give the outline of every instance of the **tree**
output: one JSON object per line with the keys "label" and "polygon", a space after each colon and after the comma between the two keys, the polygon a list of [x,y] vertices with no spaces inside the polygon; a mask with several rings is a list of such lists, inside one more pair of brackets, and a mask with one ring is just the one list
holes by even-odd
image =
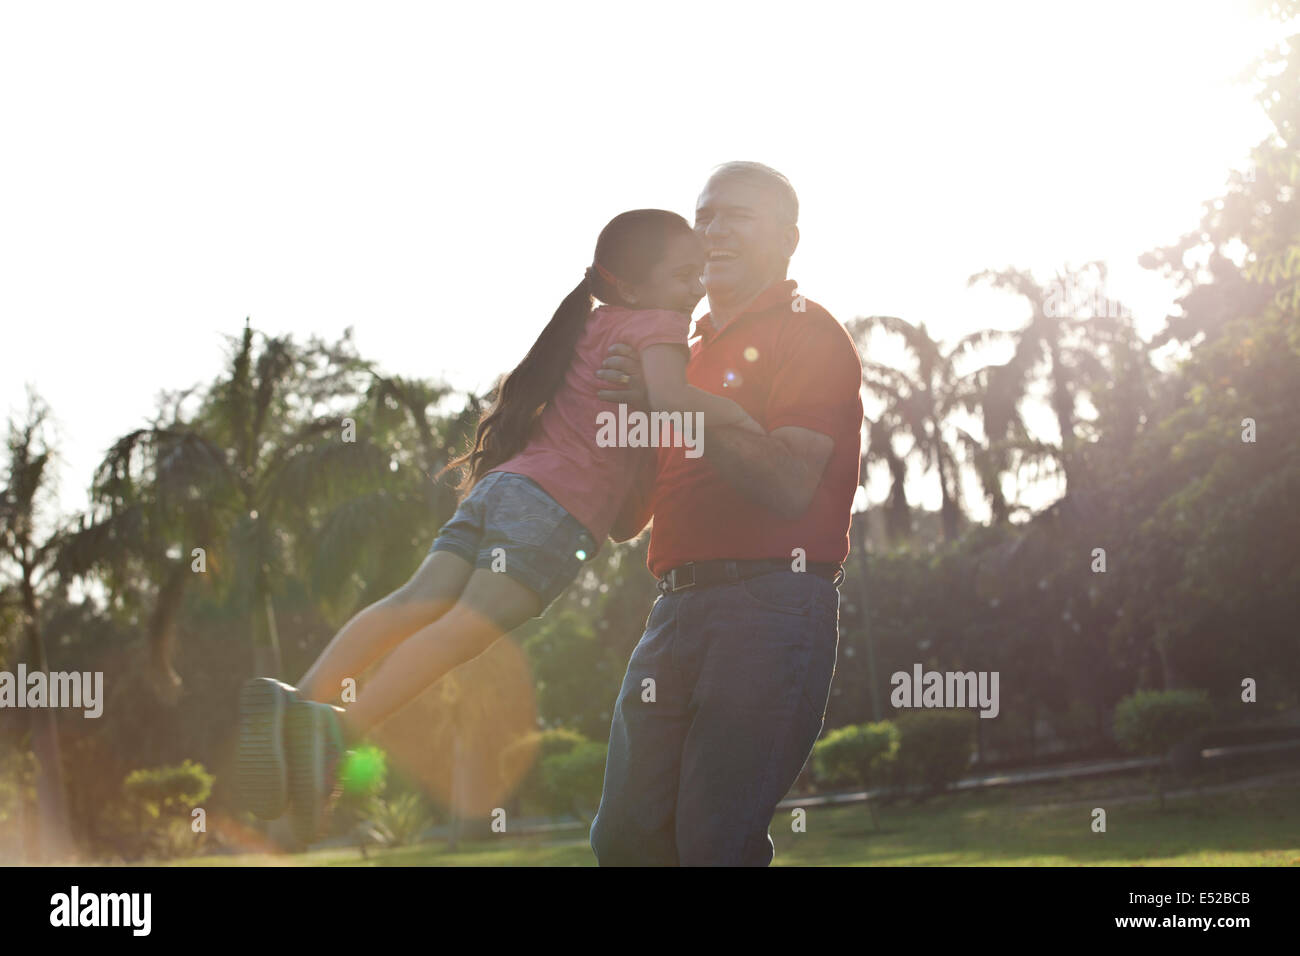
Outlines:
{"label": "tree", "polygon": [[925,469],[935,468],[939,478],[944,539],[954,540],[964,516],[961,501],[959,465],[950,439],[946,435],[949,417],[960,405],[964,393],[955,367],[957,360],[1000,333],[986,329],[964,337],[945,352],[940,343],[931,337],[923,322],[916,326],[895,316],[874,315],[853,320],[847,326],[863,354],[869,353],[868,339],[875,328],[900,338],[912,359],[913,369],[906,372],[872,360],[863,360],[863,383],[869,393],[884,401],[884,411],[869,430],[868,458],[885,461],[890,467],[892,481],[891,498],[892,526],[896,532],[907,526],[907,505],[900,488],[906,472],[892,446],[894,436],[908,435],[912,440],[912,448],[901,457],[917,456]]}
{"label": "tree", "polygon": [[872,421],[867,419],[867,446],[862,459],[860,472],[863,486],[867,484],[869,467],[874,463],[880,462],[886,466],[890,476],[890,489],[885,505],[885,526],[888,539],[891,543],[901,542],[910,537],[912,532],[912,515],[905,488],[907,473],[906,459],[897,454],[893,446],[894,433],[901,423],[899,417],[885,414]]}
{"label": "tree", "polygon": [[[42,535],[41,526],[50,524],[49,477],[47,470],[55,456],[46,434],[49,407],[29,388],[27,410],[22,423],[8,422],[6,485],[0,491],[0,604],[17,608],[26,660],[31,670],[49,673],[49,663],[42,629],[41,604],[57,584],[53,570],[63,536],[57,528]],[[31,746],[37,765],[35,784],[38,804],[40,844],[39,857],[48,860],[62,858],[72,851],[56,709],[48,706],[26,710]],[[17,687],[17,693],[26,694],[27,687]]]}
{"label": "tree", "polygon": [[[1029,302],[1030,320],[1015,334],[1014,356],[1004,365],[990,366],[973,375],[992,460],[982,469],[993,477],[1006,468],[1008,451],[1017,450],[1040,463],[1050,451],[1059,464],[1065,483],[1064,496],[1069,496],[1072,486],[1087,485],[1085,441],[1077,408],[1080,397],[1089,390],[1089,383],[1105,380],[1106,371],[1092,341],[1099,328],[1127,316],[1123,305],[1104,296],[1106,273],[1104,263],[1092,262],[1077,270],[1067,267],[1045,288],[1029,273],[1020,269],[987,270],[970,277],[969,284],[983,282],[1015,293]],[[1059,444],[1055,447],[1031,439],[1018,409],[1040,368],[1049,386],[1048,401],[1059,430]]]}
{"label": "tree", "polygon": [[1205,691],[1141,691],[1123,699],[1116,707],[1114,728],[1116,737],[1122,747],[1128,751],[1161,758],[1153,780],[1162,811],[1165,807],[1164,771],[1171,766],[1171,751],[1189,741],[1198,757],[1200,749],[1195,737],[1211,723],[1213,711]]}
{"label": "tree", "polygon": [[164,407],[149,428],[136,430],[117,440],[96,472],[91,491],[92,510],[68,536],[59,554],[59,572],[72,578],[99,575],[123,602],[138,608],[146,602],[140,594],[156,581],[156,594],[145,625],[149,685],[160,700],[173,705],[179,698],[183,682],[173,666],[179,618],[187,586],[193,578],[190,547],[198,545],[211,552],[220,529],[232,519],[232,482],[222,449],[196,430],[182,416],[181,407],[190,390],[164,399]]}
{"label": "tree", "polygon": [[[273,597],[290,572],[294,545],[306,540],[313,525],[344,527],[363,527],[368,535],[401,525],[381,493],[390,480],[391,453],[347,428],[347,416],[327,406],[348,401],[347,373],[357,370],[338,358],[347,347],[297,346],[288,338],[266,337],[260,353],[255,349],[255,334],[247,322],[242,337],[235,343],[228,372],[204,393],[195,415],[184,418],[177,400],[170,419],[131,432],[116,441],[96,473],[91,520],[72,540],[67,567],[80,572],[108,569],[107,578],[118,590],[128,585],[128,558],[143,564],[145,578],[159,583],[148,631],[153,660],[174,701],[180,681],[171,665],[177,617],[187,583],[193,581],[192,548],[203,547],[208,567],[226,595],[244,609],[252,641],[254,673],[281,676],[282,662]],[[360,502],[384,513],[364,515]],[[332,554],[346,561],[344,549],[336,544]]]}
{"label": "tree", "polygon": [[[1140,264],[1177,280],[1184,293],[1155,343],[1217,338],[1234,318],[1261,315],[1270,309],[1293,318],[1300,314],[1300,157],[1300,35],[1296,33],[1258,60],[1251,71],[1258,88],[1256,97],[1274,129],[1252,149],[1247,169],[1231,173],[1225,194],[1204,203],[1200,225],[1171,245],[1145,254]],[[1258,6],[1284,24],[1300,16],[1300,1],[1274,0]]]}
{"label": "tree", "polygon": [[[1282,688],[1300,689],[1293,616],[1295,581],[1300,572],[1295,543],[1300,537],[1293,500],[1300,489],[1300,442],[1293,433],[1294,409],[1300,405],[1300,98],[1300,33],[1256,64],[1259,99],[1274,128],[1252,151],[1249,169],[1231,174],[1225,195],[1207,203],[1199,226],[1171,246],[1142,256],[1141,264],[1175,278],[1184,292],[1157,341],[1189,341],[1192,350],[1161,391],[1160,413],[1121,471],[1120,521],[1133,572],[1114,583],[1122,613],[1115,635],[1119,648],[1155,656],[1164,688],[1198,684],[1236,695],[1240,676],[1261,671],[1281,678]],[[1300,4],[1282,1],[1268,6],[1281,19],[1296,17]]]}

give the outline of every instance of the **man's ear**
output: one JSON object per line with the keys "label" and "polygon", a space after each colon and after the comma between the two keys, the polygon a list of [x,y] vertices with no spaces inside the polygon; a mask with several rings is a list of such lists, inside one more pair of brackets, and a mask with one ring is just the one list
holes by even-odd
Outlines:
{"label": "man's ear", "polygon": [[786,260],[792,257],[799,243],[800,235],[797,225],[790,225],[785,228],[783,235],[783,249]]}

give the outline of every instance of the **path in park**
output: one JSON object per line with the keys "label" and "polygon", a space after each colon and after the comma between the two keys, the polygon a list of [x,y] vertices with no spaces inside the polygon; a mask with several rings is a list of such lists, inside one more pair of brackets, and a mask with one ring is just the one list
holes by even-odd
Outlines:
{"label": "path in park", "polygon": [[[974,790],[1011,785],[1096,777],[1155,768],[1161,761],[1154,757],[1104,760],[993,774],[980,774],[964,777],[952,786],[956,790]],[[1203,749],[1200,758],[1208,763],[1227,759],[1300,748],[1300,739],[1274,742]],[[809,807],[862,802],[885,793],[884,788],[869,789],[787,799],[778,804],[778,808]]]}
{"label": "path in park", "polygon": [[[1042,768],[969,775],[952,786],[956,790],[981,790],[997,787],[1098,777],[1135,772],[1153,768],[1161,762],[1158,758],[1127,758],[1075,763]],[[1300,739],[1274,742],[1202,749],[1200,758],[1208,764],[1231,759],[1239,760],[1252,755],[1300,749]],[[778,809],[806,808],[864,802],[883,793],[883,788],[877,788],[789,798],[778,804]],[[531,818],[512,821],[509,832],[513,835],[556,833],[585,829],[588,825],[572,817],[556,819]],[[1289,771],[1265,776],[1250,777],[1227,784],[1203,787],[1200,793],[1213,793],[1272,784],[1296,775]],[[1109,805],[1150,799],[1150,794],[1107,798]],[[448,832],[446,825],[425,831],[421,839],[445,838]],[[1195,789],[1166,792],[1166,798],[1196,794]],[[1073,806],[1074,802],[1049,804],[1043,806]]]}
{"label": "path in park", "polygon": [[[1300,783],[1300,769],[1257,776],[1222,784],[1165,791],[1165,799],[1202,796],[1285,784]],[[1094,806],[1099,802],[1097,797],[1089,799],[1043,804],[1026,805],[1018,808],[1023,811],[1040,811],[1056,809]],[[1107,807],[1132,803],[1146,803],[1151,801],[1151,793],[1139,793],[1121,796],[1108,796],[1104,798]]]}

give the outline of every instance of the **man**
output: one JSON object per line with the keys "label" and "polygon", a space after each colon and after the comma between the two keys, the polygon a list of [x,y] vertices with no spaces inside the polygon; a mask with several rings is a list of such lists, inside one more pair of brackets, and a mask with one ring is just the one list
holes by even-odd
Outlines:
{"label": "man", "polygon": [[[687,458],[682,447],[659,448],[656,473],[645,475],[614,528],[616,541],[634,537],[654,515],[647,562],[661,590],[633,655],[615,706],[602,799],[590,831],[591,843],[600,865],[769,865],[775,851],[767,830],[776,806],[797,778],[822,728],[838,643],[838,586],[846,556],[851,504],[858,481],[862,416],[860,359],[850,336],[825,309],[799,295],[786,270],[799,239],[797,195],[783,175],[758,163],[728,163],[715,170],[697,201],[695,227],[709,252],[703,280],[711,312],[698,322],[687,371],[689,383],[736,400],[767,430],[764,436],[727,426],[706,431],[702,457]],[[607,400],[644,404],[644,387],[634,353],[616,345],[599,376],[625,388],[601,392]]]}

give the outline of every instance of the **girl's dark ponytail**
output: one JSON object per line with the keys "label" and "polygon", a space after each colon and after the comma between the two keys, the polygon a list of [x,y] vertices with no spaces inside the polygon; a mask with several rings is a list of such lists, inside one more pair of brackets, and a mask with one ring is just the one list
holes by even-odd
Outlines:
{"label": "girl's dark ponytail", "polygon": [[467,491],[490,470],[524,449],[537,417],[562,383],[592,308],[591,277],[593,270],[588,267],[587,274],[562,301],[550,321],[523,360],[502,380],[496,399],[479,423],[471,451],[449,462],[443,471],[462,466],[468,466],[459,490]]}

